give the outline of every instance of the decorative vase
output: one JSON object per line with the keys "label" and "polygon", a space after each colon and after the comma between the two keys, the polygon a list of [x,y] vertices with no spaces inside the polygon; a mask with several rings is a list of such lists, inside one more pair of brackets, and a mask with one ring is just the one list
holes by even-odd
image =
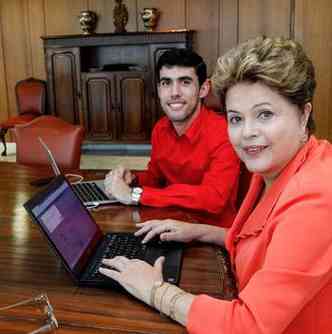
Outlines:
{"label": "decorative vase", "polygon": [[116,0],[116,6],[114,7],[113,14],[113,21],[115,28],[115,32],[117,33],[121,33],[126,32],[125,26],[127,25],[128,21],[128,11],[126,5],[122,3],[122,0]]}
{"label": "decorative vase", "polygon": [[93,11],[85,10],[83,11],[81,11],[79,16],[78,16],[80,24],[81,29],[84,35],[85,34],[86,35],[93,34],[95,30],[97,21],[97,15]]}
{"label": "decorative vase", "polygon": [[144,8],[142,12],[141,13],[141,17],[143,21],[145,31],[154,31],[157,25],[160,14],[159,10],[156,8]]}

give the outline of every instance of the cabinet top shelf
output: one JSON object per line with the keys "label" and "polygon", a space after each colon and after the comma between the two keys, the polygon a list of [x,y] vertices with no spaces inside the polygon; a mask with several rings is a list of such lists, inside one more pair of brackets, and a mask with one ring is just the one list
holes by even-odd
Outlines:
{"label": "cabinet top shelf", "polygon": [[115,33],[99,33],[88,35],[78,34],[80,35],[57,35],[41,36],[45,47],[51,47],[83,46],[106,45],[120,45],[124,44],[127,45],[132,43],[136,45],[141,44],[149,44],[177,42],[184,42],[188,41],[191,42],[194,31],[192,30],[180,29],[182,30],[174,30],[151,32],[137,32]]}

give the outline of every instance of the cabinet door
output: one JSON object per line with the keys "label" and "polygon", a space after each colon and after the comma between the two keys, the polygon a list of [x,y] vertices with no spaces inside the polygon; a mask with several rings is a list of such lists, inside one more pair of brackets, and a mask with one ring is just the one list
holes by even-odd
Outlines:
{"label": "cabinet door", "polygon": [[116,138],[116,130],[114,107],[114,96],[115,92],[114,85],[115,76],[111,73],[103,72],[98,73],[82,73],[83,100],[84,102],[84,121],[88,139],[115,140]]}
{"label": "cabinet door", "polygon": [[53,114],[73,124],[77,124],[80,123],[80,61],[80,57],[79,48],[60,48],[56,49],[46,49],[46,58],[48,81],[48,100],[50,111]]}
{"label": "cabinet door", "polygon": [[118,130],[118,139],[122,141],[147,141],[150,139],[151,125],[151,106],[150,99],[152,87],[151,80],[146,72],[132,71],[120,72],[116,73],[117,93],[117,106],[116,110]]}

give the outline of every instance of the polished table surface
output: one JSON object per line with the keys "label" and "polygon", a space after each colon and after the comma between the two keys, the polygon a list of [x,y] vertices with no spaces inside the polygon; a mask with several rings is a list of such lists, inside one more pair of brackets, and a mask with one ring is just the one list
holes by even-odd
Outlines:
{"label": "polished table surface", "polygon": [[[42,292],[47,293],[60,326],[57,333],[161,333],[186,333],[185,329],[134,298],[124,293],[105,289],[87,288],[75,286],[59,262],[52,253],[46,241],[37,227],[31,221],[22,205],[40,189],[30,185],[31,181],[44,176],[51,175],[48,168],[29,168],[10,163],[0,162],[0,307],[15,303],[21,300],[35,296]],[[204,293],[221,298],[227,298],[227,283],[224,278],[223,263],[218,256],[218,250],[211,246],[197,243],[192,243],[185,248],[180,287],[194,294]],[[189,212],[178,209],[161,209],[129,207],[120,205],[113,205],[96,209],[91,213],[104,232],[135,231],[134,222],[143,221],[153,218],[176,218],[195,223],[196,217]],[[23,306],[10,311],[0,311],[0,333],[27,333],[41,326],[42,318],[38,310],[34,307]],[[100,178],[106,173],[102,171],[79,171],[87,178]]]}

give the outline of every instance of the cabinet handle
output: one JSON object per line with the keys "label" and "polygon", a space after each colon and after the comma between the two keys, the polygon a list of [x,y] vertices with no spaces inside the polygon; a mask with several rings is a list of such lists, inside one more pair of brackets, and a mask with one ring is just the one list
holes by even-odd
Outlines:
{"label": "cabinet handle", "polygon": [[80,100],[82,96],[81,94],[82,93],[78,91],[77,94],[77,96]]}

